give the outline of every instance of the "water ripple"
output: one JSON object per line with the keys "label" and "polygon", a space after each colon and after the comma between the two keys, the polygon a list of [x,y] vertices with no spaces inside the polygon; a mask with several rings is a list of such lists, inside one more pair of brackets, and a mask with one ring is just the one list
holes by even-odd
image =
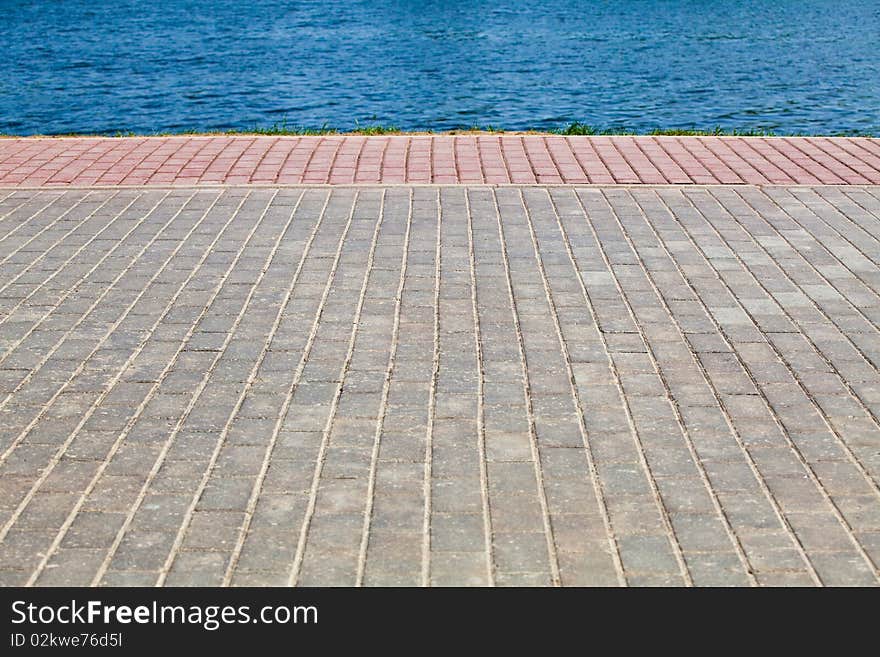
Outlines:
{"label": "water ripple", "polygon": [[880,3],[857,0],[729,0],[723,4],[689,0],[630,0],[616,3],[581,0],[494,0],[251,0],[171,0],[96,2],[92,0],[17,0],[0,22],[0,41],[4,47],[4,74],[0,80],[0,131],[21,134],[123,130],[150,131],[269,125],[282,118],[293,125],[353,127],[356,121],[375,116],[406,129],[441,129],[490,124],[511,129],[552,127],[576,120],[600,126],[647,130],[657,127],[769,127],[793,133],[880,129],[880,62],[876,50]]}

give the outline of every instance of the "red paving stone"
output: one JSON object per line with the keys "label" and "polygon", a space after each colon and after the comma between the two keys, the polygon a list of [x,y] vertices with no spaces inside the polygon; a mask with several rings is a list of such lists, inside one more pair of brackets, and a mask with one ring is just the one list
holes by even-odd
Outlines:
{"label": "red paving stone", "polygon": [[314,136],[292,137],[250,136],[189,136],[113,138],[0,138],[0,186],[75,186],[233,184],[374,184],[378,183],[491,184],[880,184],[880,140],[857,138],[638,137],[483,134],[478,135]]}

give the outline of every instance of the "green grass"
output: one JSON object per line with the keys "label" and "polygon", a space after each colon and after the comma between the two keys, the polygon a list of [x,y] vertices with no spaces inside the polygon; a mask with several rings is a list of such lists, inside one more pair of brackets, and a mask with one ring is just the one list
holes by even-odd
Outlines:
{"label": "green grass", "polygon": [[[362,125],[357,121],[354,128],[350,130],[345,130],[333,127],[326,124],[318,128],[291,125],[284,121],[267,126],[256,125],[250,128],[215,130],[188,129],[173,131],[140,132],[130,131],[119,131],[108,133],[77,133],[37,134],[28,136],[51,137],[131,137],[154,136],[209,135],[249,135],[272,136],[313,136],[345,134],[372,135],[399,134],[404,132],[394,125],[366,124]],[[19,135],[0,133],[0,137],[19,137]]]}
{"label": "green grass", "polygon": [[[577,121],[558,128],[509,131],[493,125],[463,127],[436,133],[432,130],[422,131],[405,131],[396,126],[370,123],[362,125],[356,120],[353,129],[342,129],[325,124],[318,128],[292,125],[285,120],[268,126],[255,125],[249,128],[208,131],[195,129],[169,132],[138,133],[131,131],[120,131],[109,134],[77,133],[33,136],[102,136],[125,137],[149,136],[205,135],[309,136],[352,134],[370,136],[415,133],[427,134],[506,133],[554,134],[570,136],[630,136],[641,135],[664,136],[741,136],[745,137],[790,136],[876,137],[879,133],[867,131],[852,131],[833,133],[786,133],[760,128],[725,129],[718,126],[710,129],[688,128],[670,128],[645,131],[615,127],[600,127]],[[18,135],[5,135],[0,132],[0,137],[14,137]]]}
{"label": "green grass", "polygon": [[400,133],[399,129],[394,126],[385,126],[378,124],[367,124],[362,126],[356,120],[354,129],[349,131],[339,129],[325,124],[318,128],[291,125],[283,121],[267,126],[260,126],[256,125],[250,128],[212,131],[189,130],[174,132],[154,133],[163,136],[179,134],[207,134],[240,135],[283,136],[314,136],[344,134],[381,135],[385,134]]}
{"label": "green grass", "polygon": [[386,126],[380,124],[376,124],[361,126],[357,121],[354,133],[362,135],[371,136],[391,134],[398,134],[402,131],[397,127],[392,125]]}
{"label": "green grass", "polygon": [[250,128],[224,130],[214,132],[210,131],[206,132],[196,130],[171,133],[155,133],[165,136],[176,134],[207,134],[240,135],[283,136],[314,136],[344,134],[354,134],[370,136],[401,133],[400,129],[392,125],[370,124],[362,125],[356,120],[354,130],[342,130],[325,124],[318,128],[290,125],[286,120],[267,126],[254,126]]}
{"label": "green grass", "polygon": [[628,136],[637,135],[666,136],[778,136],[776,132],[763,129],[725,129],[717,126],[710,130],[686,128],[656,129],[646,132],[615,128],[601,128],[578,122],[573,122],[564,128],[554,131],[558,134],[569,135],[624,135]]}
{"label": "green grass", "polygon": [[565,127],[549,131],[556,134],[567,135],[594,135],[634,136],[639,135],[662,136],[728,136],[751,137],[796,136],[856,137],[874,137],[876,133],[861,131],[851,131],[832,133],[783,133],[763,128],[727,129],[717,126],[711,129],[683,128],[655,129],[646,132],[617,128],[602,128],[579,122],[574,122]]}

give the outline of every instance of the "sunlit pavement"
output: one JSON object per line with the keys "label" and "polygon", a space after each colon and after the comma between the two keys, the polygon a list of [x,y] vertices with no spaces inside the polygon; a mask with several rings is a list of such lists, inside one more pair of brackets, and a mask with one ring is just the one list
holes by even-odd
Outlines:
{"label": "sunlit pavement", "polygon": [[[492,585],[875,585],[880,577],[880,211],[879,144],[871,140],[787,140],[812,155],[747,170],[729,155],[701,159],[710,181],[679,153],[673,161],[690,180],[675,180],[659,154],[637,140],[539,138],[552,157],[544,162],[522,137],[532,181],[505,154],[500,167],[487,167],[486,143],[512,148],[502,137],[431,138],[429,179],[414,180],[414,137],[402,173],[383,174],[398,137],[313,139],[311,163],[326,160],[323,148],[337,148],[329,169],[312,179],[312,163],[288,181],[276,139],[246,175],[234,173],[258,139],[241,138],[239,165],[221,149],[199,174],[165,177],[141,149],[175,140],[75,140],[78,156],[64,140],[0,140],[0,347],[0,582],[11,585]],[[437,165],[465,144],[478,144],[481,165],[440,175]],[[559,150],[564,141],[586,180],[565,172]],[[104,167],[104,143],[116,143],[125,165]],[[676,139],[690,153],[725,141]],[[607,170],[600,180],[583,155],[589,147]],[[621,179],[622,161],[639,180]],[[623,155],[607,158],[608,143]]]}

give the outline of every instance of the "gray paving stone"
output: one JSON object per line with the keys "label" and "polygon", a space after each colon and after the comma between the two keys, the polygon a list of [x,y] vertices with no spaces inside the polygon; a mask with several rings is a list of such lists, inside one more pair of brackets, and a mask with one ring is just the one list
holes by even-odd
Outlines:
{"label": "gray paving stone", "polygon": [[860,585],[880,583],[880,348],[880,255],[876,200],[861,189],[502,187],[245,189],[144,195],[119,217],[121,198],[75,191],[36,191],[14,216],[22,222],[54,198],[55,204],[34,226],[72,208],[70,215],[29,246],[10,240],[0,262],[0,580],[13,584],[102,585],[488,585]]}

